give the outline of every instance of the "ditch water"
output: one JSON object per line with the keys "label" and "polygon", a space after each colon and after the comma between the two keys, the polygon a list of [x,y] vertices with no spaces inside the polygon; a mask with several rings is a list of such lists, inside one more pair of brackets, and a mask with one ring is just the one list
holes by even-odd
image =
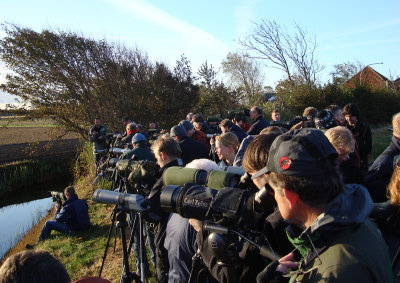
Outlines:
{"label": "ditch water", "polygon": [[2,197],[0,204],[0,260],[4,256],[6,252],[22,239],[23,236],[42,218],[47,215],[49,210],[54,204],[51,199],[49,191],[62,191],[69,183],[64,184],[47,185],[47,188],[32,188],[28,190],[20,190],[16,193]]}

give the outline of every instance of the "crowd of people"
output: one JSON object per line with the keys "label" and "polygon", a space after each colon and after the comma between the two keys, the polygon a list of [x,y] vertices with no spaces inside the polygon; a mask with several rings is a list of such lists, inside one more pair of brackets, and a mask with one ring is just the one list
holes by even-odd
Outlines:
{"label": "crowd of people", "polygon": [[[300,120],[282,123],[278,109],[272,110],[270,122],[265,118],[260,107],[254,105],[249,112],[252,123],[250,127],[243,119],[227,119],[207,122],[201,114],[190,113],[181,121],[164,134],[151,122],[148,131],[128,118],[122,119],[126,126],[126,132],[116,137],[113,146],[127,149],[119,159],[147,160],[156,162],[159,166],[158,179],[146,195],[151,213],[144,213],[146,227],[155,226],[147,232],[147,241],[158,282],[290,282],[383,282],[392,282],[400,279],[398,265],[400,241],[400,177],[400,113],[395,114],[392,121],[393,137],[387,149],[370,165],[368,158],[372,148],[371,128],[364,122],[357,104],[350,103],[342,107],[333,104],[320,111],[313,107],[306,107]],[[164,188],[163,172],[174,166],[200,169],[207,171],[216,170],[233,172],[241,176],[241,186],[220,191],[213,199],[209,212],[218,204],[229,206],[216,209],[224,224],[229,223],[247,231],[255,231],[252,241],[260,245],[267,243],[275,258],[264,257],[257,246],[248,242],[234,247],[237,253],[228,254],[223,263],[216,253],[212,241],[208,240],[210,233],[205,227],[207,222],[192,218],[188,219],[177,213],[166,212],[161,206],[160,198]],[[97,117],[94,126],[88,133],[96,156],[107,147],[107,129]],[[52,228],[68,234],[74,231],[62,217],[56,217],[57,224],[46,223],[39,240],[43,240]],[[136,259],[139,252],[134,248]],[[146,276],[149,269],[146,261]]]}

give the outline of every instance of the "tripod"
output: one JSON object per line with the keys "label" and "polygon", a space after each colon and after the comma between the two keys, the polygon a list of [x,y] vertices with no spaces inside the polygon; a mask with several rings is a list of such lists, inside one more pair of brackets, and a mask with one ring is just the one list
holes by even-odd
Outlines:
{"label": "tripod", "polygon": [[[125,211],[121,210],[116,206],[113,211],[112,216],[112,224],[111,224],[107,241],[99,274],[100,279],[105,260],[111,236],[112,229],[114,225],[115,220],[117,220],[116,225],[116,232],[119,228],[120,231],[122,247],[123,255],[123,270],[120,282],[123,283],[131,283],[134,279],[136,283],[144,282],[144,272],[142,272],[142,276],[143,282],[141,279],[136,273],[129,271],[129,253],[127,248],[126,241],[125,229],[128,225],[127,220],[127,215]],[[134,228],[131,229],[134,231]]]}

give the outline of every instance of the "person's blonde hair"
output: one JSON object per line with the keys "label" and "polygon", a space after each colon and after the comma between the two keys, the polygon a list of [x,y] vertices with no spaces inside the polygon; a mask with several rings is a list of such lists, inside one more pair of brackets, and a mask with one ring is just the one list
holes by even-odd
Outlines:
{"label": "person's blonde hair", "polygon": [[398,113],[393,116],[392,123],[393,131],[393,135],[399,138],[400,138],[400,112]]}
{"label": "person's blonde hair", "polygon": [[328,129],[325,133],[325,135],[334,147],[340,149],[351,152],[354,152],[355,148],[355,141],[353,136],[350,130],[345,127],[341,126],[339,126],[332,128]]}
{"label": "person's blonde hair", "polygon": [[227,132],[216,137],[216,140],[226,146],[232,146],[235,151],[236,152],[237,152],[240,144],[239,145],[238,137],[234,134],[230,132]]}
{"label": "person's blonde hair", "polygon": [[391,204],[395,206],[400,207],[400,159],[397,163],[395,167],[392,175],[391,180],[387,188],[387,195],[390,199]]}
{"label": "person's blonde hair", "polygon": [[182,152],[179,145],[177,141],[168,134],[166,134],[159,136],[154,142],[151,147],[151,151],[152,150],[154,154],[161,152],[162,152],[167,155],[167,156],[172,157],[180,158]]}

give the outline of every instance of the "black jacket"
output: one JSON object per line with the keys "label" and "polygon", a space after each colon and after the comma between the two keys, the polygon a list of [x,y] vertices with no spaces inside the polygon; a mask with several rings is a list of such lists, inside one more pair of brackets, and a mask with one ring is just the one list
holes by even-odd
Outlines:
{"label": "black jacket", "polygon": [[228,132],[232,132],[233,133],[238,137],[239,143],[241,143],[243,139],[247,137],[248,135],[243,129],[236,125],[233,125],[229,130]]}
{"label": "black jacket", "polygon": [[184,164],[189,164],[192,160],[197,159],[204,158],[208,158],[208,148],[203,144],[186,136],[181,138],[179,144],[180,147],[182,152],[181,157]]}
{"label": "black jacket", "polygon": [[374,162],[370,167],[366,176],[366,186],[374,202],[382,202],[387,200],[386,195],[386,188],[390,181],[393,170],[393,161],[395,156],[400,154],[400,141],[393,135],[390,145],[378,156]]}
{"label": "black jacket", "polygon": [[366,124],[360,121],[358,121],[354,127],[350,126],[346,120],[345,126],[352,132],[357,144],[359,150],[361,166],[361,169],[364,169],[368,167],[368,154],[371,152],[372,148],[372,136],[370,127]]}
{"label": "black jacket", "polygon": [[264,118],[265,117],[259,116],[254,122],[251,126],[249,130],[247,132],[248,135],[257,135],[265,128],[269,126],[269,122]]}
{"label": "black jacket", "polygon": [[162,175],[165,170],[170,167],[175,166],[181,166],[183,165],[177,161],[179,160],[174,160],[164,166],[160,170],[160,177],[151,190],[149,197],[148,197],[150,205],[150,214],[144,214],[145,219],[150,222],[155,222],[156,224],[154,231],[155,237],[154,239],[156,248],[156,274],[157,282],[168,282],[168,272],[169,270],[168,253],[164,246],[164,243],[166,235],[166,227],[169,215],[169,213],[166,213],[161,210],[160,202],[160,198],[161,192],[163,188],[163,180]]}

